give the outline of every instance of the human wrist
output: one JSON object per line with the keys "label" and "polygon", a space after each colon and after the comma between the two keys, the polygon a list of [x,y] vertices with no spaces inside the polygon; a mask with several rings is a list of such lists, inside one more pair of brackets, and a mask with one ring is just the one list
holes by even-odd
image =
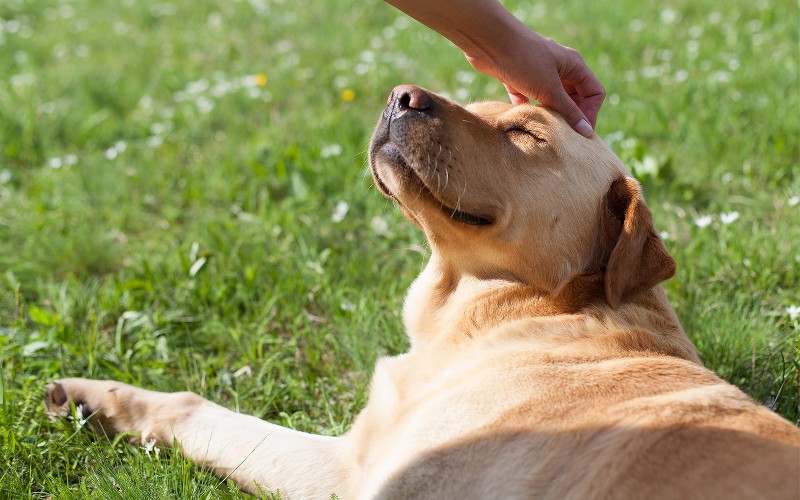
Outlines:
{"label": "human wrist", "polygon": [[523,47],[526,51],[532,47],[540,46],[542,41],[547,40],[533,31],[507,11],[504,10],[498,17],[484,23],[480,30],[474,30],[452,42],[461,49],[470,61],[478,61],[483,64],[495,67],[502,67],[524,55],[520,53]]}

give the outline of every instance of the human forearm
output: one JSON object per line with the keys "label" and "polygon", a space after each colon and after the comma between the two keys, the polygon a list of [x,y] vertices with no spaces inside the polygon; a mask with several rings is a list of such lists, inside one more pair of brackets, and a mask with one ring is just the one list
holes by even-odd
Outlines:
{"label": "human forearm", "polygon": [[502,51],[514,45],[512,38],[528,31],[527,27],[507,10],[496,0],[385,0],[390,4],[437,32],[449,40],[469,56],[495,58]]}

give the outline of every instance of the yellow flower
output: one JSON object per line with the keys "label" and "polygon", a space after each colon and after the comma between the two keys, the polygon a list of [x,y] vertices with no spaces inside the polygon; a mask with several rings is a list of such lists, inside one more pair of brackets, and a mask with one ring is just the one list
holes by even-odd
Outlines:
{"label": "yellow flower", "polygon": [[341,93],[341,98],[343,101],[348,102],[352,101],[355,97],[355,93],[353,90],[348,88],[348,89],[343,90]]}
{"label": "yellow flower", "polygon": [[266,85],[267,81],[267,79],[266,75],[262,74],[257,74],[255,78],[255,82],[257,86],[261,87]]}

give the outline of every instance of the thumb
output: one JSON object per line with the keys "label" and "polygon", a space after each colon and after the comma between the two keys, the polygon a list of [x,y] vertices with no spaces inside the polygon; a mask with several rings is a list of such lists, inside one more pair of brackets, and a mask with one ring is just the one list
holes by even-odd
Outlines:
{"label": "thumb", "polygon": [[593,128],[581,110],[561,87],[551,99],[544,100],[540,98],[540,101],[544,106],[554,110],[561,114],[570,126],[577,132],[585,137],[591,136],[593,132]]}
{"label": "thumb", "polygon": [[518,91],[507,83],[503,83],[506,90],[513,105],[525,104],[529,102],[529,99],[525,95]]}

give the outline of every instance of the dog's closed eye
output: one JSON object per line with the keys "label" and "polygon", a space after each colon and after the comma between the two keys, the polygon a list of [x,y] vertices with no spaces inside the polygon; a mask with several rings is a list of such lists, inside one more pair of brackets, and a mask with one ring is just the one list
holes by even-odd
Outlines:
{"label": "dog's closed eye", "polygon": [[533,139],[540,144],[546,144],[547,140],[539,134],[521,125],[513,125],[505,130],[506,134],[513,138],[515,136],[529,137]]}

